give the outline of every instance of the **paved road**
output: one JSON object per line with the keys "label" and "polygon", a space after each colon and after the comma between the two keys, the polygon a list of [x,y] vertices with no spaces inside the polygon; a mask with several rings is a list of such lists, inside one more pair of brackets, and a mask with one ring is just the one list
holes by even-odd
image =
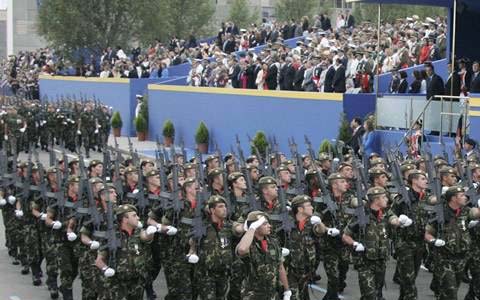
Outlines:
{"label": "paved road", "polygon": [[[13,266],[4,246],[5,240],[3,221],[0,217],[0,300],[45,300],[49,299],[49,293],[44,283],[39,287],[33,287],[31,279],[31,275],[21,275],[19,266]],[[388,300],[396,300],[398,297],[398,286],[392,282],[392,278],[395,265],[395,261],[391,260],[388,264],[384,297]],[[433,295],[429,288],[431,276],[428,272],[421,270],[417,282],[419,294],[418,300],[430,299],[434,299]],[[344,293],[344,299],[360,299],[357,275],[355,271],[351,270],[348,274],[347,287]],[[311,290],[311,299],[321,299],[324,294],[324,290],[326,286],[326,276],[321,265],[318,271],[323,278],[315,288]],[[155,283],[154,287],[161,300],[164,297],[166,292],[165,279],[164,281],[163,271]],[[134,147],[141,151],[155,149],[155,144],[151,142],[143,143],[139,143],[132,139],[134,143]],[[81,299],[80,281],[76,279],[74,289],[74,299]],[[462,284],[458,299],[463,299],[467,289],[466,285]],[[120,148],[127,149],[128,144],[126,139],[119,139]],[[48,163],[48,153],[41,153],[40,158],[45,165]],[[94,153],[91,158],[101,158],[100,153]],[[24,159],[24,154],[19,158]]]}

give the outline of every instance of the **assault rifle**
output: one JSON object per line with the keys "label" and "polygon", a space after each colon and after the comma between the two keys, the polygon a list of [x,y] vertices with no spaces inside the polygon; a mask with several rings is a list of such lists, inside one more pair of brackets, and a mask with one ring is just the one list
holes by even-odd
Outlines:
{"label": "assault rifle", "polygon": [[238,135],[236,135],[237,150],[239,154],[240,168],[240,169],[244,175],[246,182],[247,189],[246,194],[247,200],[249,204],[250,208],[251,211],[255,211],[259,209],[258,201],[257,200],[254,193],[252,179],[250,175],[250,172],[247,168],[243,151],[241,147],[240,142]]}
{"label": "assault rifle", "polygon": [[295,194],[299,195],[304,193],[305,189],[304,183],[305,179],[305,176],[304,171],[302,167],[302,159],[299,153],[298,152],[298,148],[293,137],[292,138],[288,140],[289,144],[290,152],[291,150],[292,159],[294,159],[295,165],[295,183],[294,187],[295,191]]}

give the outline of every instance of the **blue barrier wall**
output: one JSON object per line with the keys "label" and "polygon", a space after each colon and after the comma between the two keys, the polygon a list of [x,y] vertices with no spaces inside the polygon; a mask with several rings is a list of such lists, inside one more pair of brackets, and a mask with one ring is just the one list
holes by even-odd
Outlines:
{"label": "blue barrier wall", "polygon": [[[126,135],[134,131],[132,122],[133,118],[132,112],[135,108],[135,102],[132,102],[130,79],[114,79],[110,78],[104,79],[98,78],[94,78],[50,76],[41,76],[39,81],[40,87],[40,93],[42,100],[46,100],[53,101],[62,96],[67,96],[78,99],[87,97],[99,99],[103,103],[114,108],[113,109],[120,112],[123,122],[122,135]],[[133,94],[133,101],[135,101],[135,94]]]}
{"label": "blue barrier wall", "polygon": [[346,115],[347,120],[350,121],[355,117],[359,117],[363,119],[368,115],[375,112],[376,106],[376,94],[344,94],[343,101],[343,110]]}
{"label": "blue barrier wall", "polygon": [[[392,73],[391,72],[387,73],[379,75],[379,84],[378,89],[379,93],[389,93],[389,86],[392,79]],[[442,77],[445,81],[448,76],[447,67],[447,59],[441,59],[443,60],[434,61],[433,64],[435,68],[435,72]],[[413,73],[414,70],[423,70],[425,65],[419,65],[413,67],[407,68],[402,70],[407,72],[408,76],[407,81],[409,82],[409,86],[414,80]],[[376,86],[374,82],[374,89]],[[375,76],[376,81],[377,76]]]}
{"label": "blue barrier wall", "polygon": [[262,130],[268,135],[275,134],[281,150],[289,154],[288,138],[294,137],[301,152],[306,151],[304,144],[304,134],[309,136],[313,146],[317,149],[323,139],[329,139],[336,138],[342,110],[342,94],[303,93],[279,91],[236,90],[232,89],[202,88],[179,86],[149,85],[149,112],[155,112],[155,118],[149,118],[149,134],[151,139],[157,135],[161,136],[163,122],[167,119],[171,119],[175,126],[177,142],[182,137],[187,148],[194,148],[194,134],[200,121],[205,121],[210,131],[210,142],[215,141],[224,153],[230,151],[231,145],[235,145],[235,135],[238,134],[245,149],[249,154],[247,134],[253,137],[257,130]]}
{"label": "blue barrier wall", "polygon": [[469,118],[470,128],[469,135],[478,142],[480,142],[480,94],[472,94],[469,102],[470,104]]}

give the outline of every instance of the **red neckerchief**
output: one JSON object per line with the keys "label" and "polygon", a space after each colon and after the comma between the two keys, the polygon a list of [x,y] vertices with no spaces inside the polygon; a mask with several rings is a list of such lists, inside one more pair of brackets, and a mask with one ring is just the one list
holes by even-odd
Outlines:
{"label": "red neckerchief", "polygon": [[213,223],[215,226],[217,230],[222,230],[224,225],[224,221],[222,220],[218,223]]}
{"label": "red neckerchief", "polygon": [[130,185],[129,183],[129,187],[131,193],[132,192],[136,189],[137,184]]}
{"label": "red neckerchief", "polygon": [[425,192],[421,191],[419,193],[419,199],[422,200],[423,200],[425,196]]}
{"label": "red neckerchief", "polygon": [[150,192],[155,195],[158,196],[159,195],[161,191],[160,187],[156,188],[155,190],[151,191]]}
{"label": "red neckerchief", "polygon": [[284,191],[285,190],[288,190],[288,183],[285,183],[283,186]]}
{"label": "red neckerchief", "polygon": [[311,196],[311,197],[315,198],[316,197],[320,194],[319,193],[318,189],[314,189],[313,191],[312,189]]}
{"label": "red neckerchief", "polygon": [[458,208],[454,210],[455,212],[456,217],[458,218],[460,216],[462,209],[460,208]]}
{"label": "red neckerchief", "polygon": [[304,230],[307,219],[303,219],[305,220],[300,220],[298,223],[298,228],[301,232],[302,231]]}
{"label": "red neckerchief", "polygon": [[192,210],[193,209],[195,209],[197,205],[197,201],[194,199],[192,200],[187,200],[190,202]]}
{"label": "red neckerchief", "polygon": [[338,197],[334,197],[336,202],[338,203],[342,202],[342,196]]}
{"label": "red neckerchief", "polygon": [[71,201],[75,203],[76,201],[77,203],[78,197],[77,195],[76,195],[74,196],[69,197],[73,200]]}
{"label": "red neckerchief", "polygon": [[54,187],[52,187],[52,192],[54,192],[54,193],[59,191],[58,188]]}
{"label": "red neckerchief", "polygon": [[261,247],[262,251],[266,253],[268,250],[268,243],[266,239],[265,239],[261,241]]}
{"label": "red neckerchief", "polygon": [[274,206],[274,202],[270,202],[266,200],[265,203],[266,201],[266,205],[268,210],[272,210]]}
{"label": "red neckerchief", "polygon": [[377,222],[380,222],[383,218],[383,214],[384,214],[382,209],[379,209],[377,212],[376,218],[377,216]]}
{"label": "red neckerchief", "polygon": [[122,231],[126,233],[129,237],[132,236],[132,235],[134,231],[133,229],[122,229]]}

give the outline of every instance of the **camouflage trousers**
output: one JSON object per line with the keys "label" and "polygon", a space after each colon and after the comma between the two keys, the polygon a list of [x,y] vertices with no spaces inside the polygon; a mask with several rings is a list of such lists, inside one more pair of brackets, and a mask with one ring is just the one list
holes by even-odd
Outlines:
{"label": "camouflage trousers", "polygon": [[465,300],[469,300],[480,299],[480,247],[476,246],[475,245],[471,254],[471,258],[469,261],[469,267],[472,278],[470,283],[468,295],[465,298]]}
{"label": "camouflage trousers", "polygon": [[205,270],[203,268],[199,268],[204,270],[199,270],[196,273],[199,279],[198,285],[202,287],[199,290],[200,300],[222,300],[226,299],[229,286],[230,276],[230,270],[220,270],[216,271],[212,270]]}
{"label": "camouflage trousers", "polygon": [[39,275],[40,269],[40,264],[43,258],[42,247],[41,231],[39,229],[39,225],[35,223],[33,224],[29,224],[24,227],[25,237],[26,252],[27,258],[28,263],[32,269],[33,275]]}
{"label": "camouflage trousers", "polygon": [[381,299],[382,293],[382,289],[385,283],[386,261],[381,259],[379,260],[371,260],[364,258],[360,258],[355,266],[358,272],[358,277],[361,295],[361,300],[374,300]]}
{"label": "camouflage trousers", "polygon": [[326,298],[331,297],[335,299],[335,296],[338,295],[339,291],[344,289],[346,285],[345,282],[350,262],[349,257],[345,249],[335,249],[337,251],[333,251],[334,249],[330,249],[324,252],[324,267],[327,277],[328,281],[327,288],[327,293],[328,297]]}
{"label": "camouflage trousers", "polygon": [[194,283],[193,279],[194,265],[188,263],[184,257],[176,257],[169,260],[165,261],[164,267],[164,271],[167,285],[168,293],[165,299],[168,300],[190,300],[193,298],[194,290]]}
{"label": "camouflage trousers", "polygon": [[232,274],[230,278],[230,288],[228,294],[228,300],[241,300],[241,292],[242,282],[245,277],[244,272],[243,263],[241,259],[237,258],[233,261],[232,268]]}
{"label": "camouflage trousers", "polygon": [[58,250],[58,261],[60,273],[60,281],[62,290],[67,289],[72,289],[73,282],[78,275],[79,261],[80,255],[79,246],[79,242],[77,238],[77,241],[73,242],[66,241],[61,244]]}
{"label": "camouflage trousers", "polygon": [[302,270],[296,271],[288,268],[287,273],[289,287],[292,292],[291,300],[310,300],[308,288],[308,284],[311,278],[312,278],[311,273],[306,273]]}
{"label": "camouflage trousers", "polygon": [[101,280],[102,284],[102,290],[100,295],[98,299],[101,300],[139,300],[143,299],[144,289],[144,278],[139,277],[137,278],[129,278],[121,279],[116,275],[110,278],[105,278],[103,275]]}
{"label": "camouflage trousers", "polygon": [[11,235],[12,237],[12,242],[17,250],[17,254],[16,252],[17,257],[20,261],[22,266],[28,266],[27,249],[25,242],[26,229],[25,228],[24,221],[20,219],[14,217],[11,219],[13,224],[12,229]]}
{"label": "camouflage trousers", "polygon": [[446,258],[438,254],[435,258],[434,268],[434,273],[437,277],[438,283],[438,300],[456,300],[459,287],[463,277],[466,260],[463,255],[456,255],[455,258]]}
{"label": "camouflage trousers", "polygon": [[58,265],[58,258],[57,260],[58,252],[58,244],[53,242],[53,238],[51,234],[51,230],[47,228],[41,231],[42,237],[42,252],[44,255],[46,262],[47,283],[48,287],[57,289]]}
{"label": "camouflage trousers", "polygon": [[82,245],[81,248],[82,253],[79,260],[81,284],[82,288],[82,300],[96,300],[98,297],[99,291],[101,287],[99,284],[100,270],[95,266],[95,262],[97,254],[97,250],[92,250]]}
{"label": "camouflage trousers", "polygon": [[7,204],[6,206],[2,207],[2,214],[5,230],[5,245],[8,250],[9,250],[9,254],[13,256],[17,253],[17,248],[18,248],[15,242],[15,238],[14,233],[16,224],[14,215],[13,208],[11,205]]}
{"label": "camouflage trousers", "polygon": [[400,293],[399,300],[413,300],[417,299],[417,289],[415,283],[422,261],[423,256],[425,251],[424,245],[417,245],[416,247],[408,245],[404,247],[396,249],[397,257],[397,264],[398,274],[400,282]]}

